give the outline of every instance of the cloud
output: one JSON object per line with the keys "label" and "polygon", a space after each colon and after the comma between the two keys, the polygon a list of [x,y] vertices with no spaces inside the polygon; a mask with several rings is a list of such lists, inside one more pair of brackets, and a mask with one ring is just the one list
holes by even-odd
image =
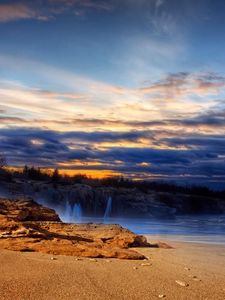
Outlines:
{"label": "cloud", "polygon": [[212,72],[206,73],[202,73],[196,74],[184,72],[179,72],[181,73],[169,74],[163,79],[140,89],[144,94],[159,94],[160,96],[170,98],[184,96],[196,95],[201,97],[206,95],[217,94],[220,90],[225,88],[225,77]]}
{"label": "cloud", "polygon": [[30,1],[22,0],[17,0],[8,4],[0,4],[0,22],[8,22],[22,20],[33,20],[46,21],[55,18],[59,15],[64,14],[76,15],[85,14],[87,11],[96,10],[108,12],[112,10],[113,8],[112,4],[104,1],[80,0],[48,0],[44,2],[37,0],[32,1],[32,5]]}
{"label": "cloud", "polygon": [[[225,136],[222,135],[217,137],[200,135],[179,136],[163,139],[166,144],[174,146],[174,149],[152,148],[116,146],[101,147],[99,143],[102,143],[109,140],[113,142],[124,140],[138,140],[144,136],[151,138],[151,133],[146,131],[134,132],[62,132],[42,130],[40,129],[11,128],[7,129],[0,129],[0,146],[3,152],[7,157],[9,162],[14,165],[32,164],[44,167],[57,167],[75,169],[109,170],[125,174],[138,174],[144,178],[155,176],[159,178],[166,178],[173,177],[178,179],[204,177],[210,179],[218,177],[225,178],[225,173],[224,148]],[[186,151],[179,149],[179,145],[187,145]]]}
{"label": "cloud", "polygon": [[24,20],[35,19],[43,21],[47,20],[47,16],[41,14],[39,10],[32,8],[32,6],[28,5],[25,3],[19,1],[9,4],[0,4],[0,22],[6,22],[20,20]]}

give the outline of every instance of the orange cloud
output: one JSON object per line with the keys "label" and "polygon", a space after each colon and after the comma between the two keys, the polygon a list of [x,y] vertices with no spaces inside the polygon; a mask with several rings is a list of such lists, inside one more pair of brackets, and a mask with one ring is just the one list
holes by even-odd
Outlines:
{"label": "orange cloud", "polygon": [[208,95],[218,93],[221,89],[225,88],[225,78],[212,73],[198,74],[191,74],[183,72],[182,73],[170,74],[163,79],[158,82],[151,84],[148,86],[139,89],[140,92],[144,94],[156,94],[162,97],[173,98],[173,97],[177,98],[177,96],[187,96],[193,94],[200,96]]}
{"label": "orange cloud", "polygon": [[0,4],[0,22],[5,22],[19,20],[28,19],[32,19],[45,20],[48,18],[45,16],[40,14],[40,13],[33,9],[29,6],[22,3],[14,3],[12,4]]}

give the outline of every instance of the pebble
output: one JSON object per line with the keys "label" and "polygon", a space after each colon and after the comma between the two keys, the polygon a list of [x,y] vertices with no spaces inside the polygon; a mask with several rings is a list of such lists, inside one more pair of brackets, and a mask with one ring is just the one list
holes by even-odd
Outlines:
{"label": "pebble", "polygon": [[134,265],[133,269],[136,270],[139,268],[135,266]]}
{"label": "pebble", "polygon": [[97,260],[93,258],[90,258],[89,261],[96,262],[97,262]]}
{"label": "pebble", "polygon": [[159,298],[165,298],[167,296],[162,294],[157,297]]}
{"label": "pebble", "polygon": [[56,258],[55,257],[51,257],[51,260],[56,260]]}
{"label": "pebble", "polygon": [[190,271],[190,268],[187,267],[183,268],[187,271]]}
{"label": "pebble", "polygon": [[151,264],[149,263],[142,263],[141,266],[151,266]]}
{"label": "pebble", "polygon": [[106,262],[109,263],[112,261],[107,259]]}
{"label": "pebble", "polygon": [[83,259],[79,258],[75,258],[76,261],[81,261]]}
{"label": "pebble", "polygon": [[198,282],[203,281],[197,277],[198,276],[192,275],[190,273],[189,277],[191,278],[195,281],[200,281]]}
{"label": "pebble", "polygon": [[189,285],[187,283],[179,280],[176,280],[176,283],[179,285],[183,287],[187,287]]}
{"label": "pebble", "polygon": [[202,280],[198,278],[194,277],[193,276],[193,280],[196,281],[201,282]]}

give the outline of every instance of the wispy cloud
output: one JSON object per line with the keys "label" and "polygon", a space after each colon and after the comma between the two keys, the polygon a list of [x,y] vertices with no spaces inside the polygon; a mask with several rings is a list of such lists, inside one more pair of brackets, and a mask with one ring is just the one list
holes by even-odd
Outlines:
{"label": "wispy cloud", "polygon": [[225,77],[211,72],[207,73],[200,73],[196,74],[190,73],[182,72],[180,73],[170,74],[163,79],[157,82],[143,88],[140,90],[144,93],[149,94],[155,93],[168,98],[195,95],[200,96],[204,96],[213,94],[217,94],[220,90],[225,88]]}
{"label": "wispy cloud", "polygon": [[10,4],[0,4],[0,22],[6,22],[18,20],[24,20],[35,19],[43,21],[47,21],[47,16],[46,16],[40,12],[40,10],[34,8],[26,3],[18,1],[16,3],[16,1]]}
{"label": "wispy cloud", "polygon": [[41,2],[43,1],[35,0],[31,2],[24,0],[16,0],[8,4],[0,4],[0,22],[6,22],[22,20],[32,20],[46,21],[53,18],[57,17],[58,15],[65,14],[75,15],[84,14],[88,11],[95,10],[110,12],[113,8],[112,4],[104,1],[80,0],[48,0],[43,3]]}
{"label": "wispy cloud", "polygon": [[[5,100],[1,104],[1,108],[7,116],[16,117],[20,117],[25,116],[35,127],[36,121],[31,120],[42,120],[42,126],[48,126],[49,129],[65,130],[69,122],[73,130],[82,125],[81,122],[73,122],[70,120],[108,120],[108,123],[99,123],[91,124],[97,128],[105,127],[103,128],[111,129],[120,127],[121,131],[135,120],[139,125],[143,122],[156,122],[168,120],[187,120],[191,119],[193,124],[195,117],[200,115],[202,111],[216,110],[217,98],[225,93],[225,78],[219,74],[210,72],[204,73],[190,73],[186,72],[170,74],[156,81],[148,81],[147,79],[143,85],[135,88],[130,88],[122,86],[117,86],[104,82],[98,81],[88,77],[54,67],[38,62],[6,55],[0,55],[0,64],[8,69],[15,70],[21,74],[26,76],[26,70],[29,70],[29,76],[44,78],[47,83],[55,86],[57,88],[47,90],[37,87],[31,87],[15,82],[0,81],[0,97]],[[101,103],[101,110],[99,110],[99,103]],[[118,117],[121,122],[118,122]]]}

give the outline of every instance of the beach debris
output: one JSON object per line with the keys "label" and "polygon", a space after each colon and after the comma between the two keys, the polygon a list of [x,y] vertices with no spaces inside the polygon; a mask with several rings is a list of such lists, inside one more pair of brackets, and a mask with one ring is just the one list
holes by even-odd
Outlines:
{"label": "beach debris", "polygon": [[187,287],[189,284],[183,281],[178,280],[174,281],[179,285],[183,287]]}
{"label": "beach debris", "polygon": [[149,263],[142,263],[141,266],[151,266],[151,264]]}
{"label": "beach debris", "polygon": [[166,295],[162,294],[161,294],[157,297],[161,299],[166,297]]}

